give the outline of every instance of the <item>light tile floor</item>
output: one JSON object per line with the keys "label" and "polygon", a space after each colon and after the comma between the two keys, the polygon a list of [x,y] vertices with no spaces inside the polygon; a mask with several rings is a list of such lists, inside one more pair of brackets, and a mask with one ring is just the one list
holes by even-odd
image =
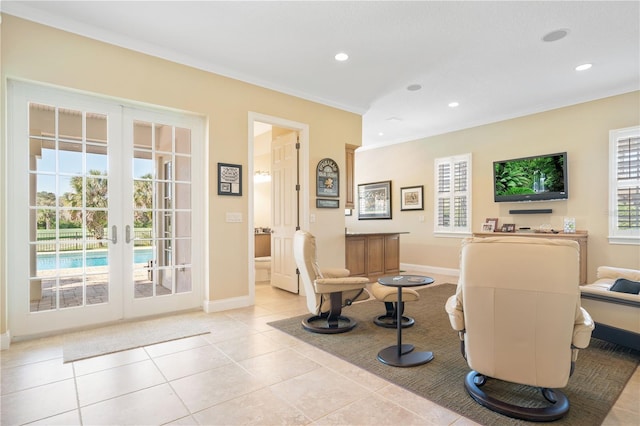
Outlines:
{"label": "light tile floor", "polygon": [[[268,326],[270,321],[307,313],[304,298],[271,287],[260,283],[256,288],[256,306],[207,315],[210,334],[145,347],[66,364],[62,362],[62,335],[15,343],[1,354],[1,424],[92,425],[161,425],[229,425],[244,424],[267,425],[392,425],[471,425],[475,423],[340,359],[304,343]],[[637,370],[604,423],[608,425],[640,425],[640,374]],[[451,277],[435,276],[436,283],[453,282]]]}

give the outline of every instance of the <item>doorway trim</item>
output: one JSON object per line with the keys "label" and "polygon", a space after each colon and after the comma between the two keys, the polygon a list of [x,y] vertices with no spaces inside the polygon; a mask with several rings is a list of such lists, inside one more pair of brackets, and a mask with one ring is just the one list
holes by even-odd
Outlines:
{"label": "doorway trim", "polygon": [[248,116],[248,169],[247,173],[248,179],[248,227],[248,254],[249,258],[248,279],[248,289],[249,301],[252,306],[255,302],[255,281],[254,218],[254,183],[252,178],[255,172],[254,165],[254,122],[261,122],[274,126],[293,130],[299,132],[300,148],[300,159],[298,172],[300,177],[300,204],[299,209],[300,223],[301,229],[309,229],[309,202],[310,198],[309,189],[309,125],[277,117],[249,111]]}

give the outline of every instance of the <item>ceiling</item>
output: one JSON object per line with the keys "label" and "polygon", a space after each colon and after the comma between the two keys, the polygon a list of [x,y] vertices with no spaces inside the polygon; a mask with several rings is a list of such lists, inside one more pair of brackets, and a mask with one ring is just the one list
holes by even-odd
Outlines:
{"label": "ceiling", "polygon": [[[374,146],[407,141],[614,95],[640,89],[640,1],[516,1],[512,2],[438,1],[226,1],[3,1],[0,8],[6,13],[163,58],[363,115],[363,146]],[[555,42],[542,42],[544,35],[559,29],[569,30],[567,36]],[[337,52],[346,52],[350,59],[340,63],[333,58]],[[590,70],[578,72],[574,67],[584,63],[594,64]],[[421,85],[421,90],[406,90],[410,85]],[[454,101],[460,103],[455,109],[447,105]]]}

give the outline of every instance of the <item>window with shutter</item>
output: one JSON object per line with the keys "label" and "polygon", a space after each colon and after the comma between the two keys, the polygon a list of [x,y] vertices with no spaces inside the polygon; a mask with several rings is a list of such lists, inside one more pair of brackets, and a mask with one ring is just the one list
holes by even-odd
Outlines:
{"label": "window with shutter", "polygon": [[434,168],[436,187],[434,193],[434,205],[437,210],[434,215],[434,232],[443,236],[465,236],[471,232],[471,153],[463,155],[436,159]]}
{"label": "window with shutter", "polygon": [[609,201],[610,205],[609,236],[609,242],[617,244],[640,244],[640,125],[629,128],[610,131],[610,182]]}

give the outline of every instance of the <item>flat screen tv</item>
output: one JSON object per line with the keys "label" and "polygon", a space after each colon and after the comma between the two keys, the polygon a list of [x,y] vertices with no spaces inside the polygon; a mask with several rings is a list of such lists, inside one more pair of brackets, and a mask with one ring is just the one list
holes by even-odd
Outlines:
{"label": "flat screen tv", "polygon": [[567,153],[548,154],[500,161],[495,161],[493,165],[494,179],[494,202],[501,202],[543,201],[548,200],[560,200],[568,198],[567,162]]}

